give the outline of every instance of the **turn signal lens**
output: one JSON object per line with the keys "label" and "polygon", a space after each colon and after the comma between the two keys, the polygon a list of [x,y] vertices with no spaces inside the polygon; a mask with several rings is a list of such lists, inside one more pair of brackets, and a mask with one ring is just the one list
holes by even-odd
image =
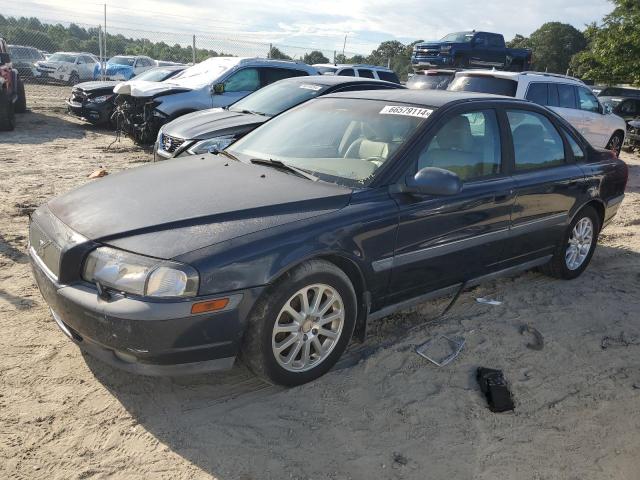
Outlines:
{"label": "turn signal lens", "polygon": [[229,299],[227,298],[213,300],[195,303],[192,305],[191,312],[193,314],[198,314],[220,310],[224,309],[229,303]]}

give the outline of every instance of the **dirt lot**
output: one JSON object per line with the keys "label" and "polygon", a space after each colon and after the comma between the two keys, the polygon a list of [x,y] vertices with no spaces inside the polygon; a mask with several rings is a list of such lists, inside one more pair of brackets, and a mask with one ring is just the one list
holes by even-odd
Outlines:
{"label": "dirt lot", "polygon": [[[289,390],[261,384],[240,365],[228,373],[171,380],[135,377],[85,357],[56,327],[31,277],[26,254],[28,214],[35,206],[88,180],[87,175],[101,165],[111,172],[137,166],[152,159],[125,140],[108,148],[114,136],[65,116],[62,102],[69,88],[37,86],[27,90],[32,112],[19,117],[17,131],[0,135],[0,478],[86,479],[90,478],[245,479],[489,479],[638,480],[640,457],[640,158],[626,155],[631,174],[627,195],[616,221],[606,229],[589,269],[575,282],[552,280],[536,272],[490,283],[465,293],[446,317],[436,318],[446,301],[432,302],[374,324],[364,344],[354,344],[335,370],[312,384]],[[517,405],[514,413],[492,414],[487,408],[473,377],[476,366],[502,368],[512,386]],[[439,332],[466,337],[467,345],[454,363],[439,369],[414,354],[413,347]],[[543,351],[525,348],[531,338],[518,332],[528,322],[544,335]],[[501,306],[481,305],[474,300],[482,295],[503,301]]]}

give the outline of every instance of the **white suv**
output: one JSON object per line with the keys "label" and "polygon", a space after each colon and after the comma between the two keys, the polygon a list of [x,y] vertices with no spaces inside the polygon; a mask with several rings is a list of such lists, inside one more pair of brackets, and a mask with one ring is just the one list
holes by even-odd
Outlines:
{"label": "white suv", "polygon": [[468,91],[504,95],[529,100],[535,103],[546,106],[558,114],[570,123],[595,147],[614,150],[618,155],[623,144],[626,130],[625,121],[620,117],[611,113],[611,109],[602,105],[592,91],[581,81],[572,77],[554,74],[534,72],[513,72],[486,70],[467,70],[458,72],[447,89],[453,91]]}
{"label": "white suv", "polygon": [[373,65],[357,64],[315,64],[311,65],[324,75],[333,75],[357,77],[382,80],[397,83],[401,83],[394,71],[388,68]]}
{"label": "white suv", "polygon": [[68,83],[74,85],[82,81],[92,80],[94,68],[99,65],[99,61],[93,54],[78,52],[57,52],[52,55],[46,60],[36,62],[35,66],[41,78],[48,78],[56,80],[60,80]]}

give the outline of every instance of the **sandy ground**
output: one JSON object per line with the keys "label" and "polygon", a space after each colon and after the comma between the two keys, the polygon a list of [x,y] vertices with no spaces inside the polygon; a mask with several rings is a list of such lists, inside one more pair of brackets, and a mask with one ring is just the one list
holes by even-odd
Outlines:
{"label": "sandy ground", "polygon": [[[85,479],[89,478],[252,479],[489,479],[638,480],[640,466],[640,158],[625,154],[631,172],[626,199],[615,222],[604,232],[590,268],[577,281],[565,282],[533,273],[489,283],[463,294],[456,305],[445,317],[437,318],[446,301],[439,300],[374,323],[364,344],[354,344],[336,368],[316,382],[290,390],[264,385],[239,365],[228,373],[170,380],[131,376],[86,357],[57,329],[30,275],[26,254],[27,215],[33,207],[88,180],[87,175],[101,165],[112,172],[136,166],[152,158],[125,140],[108,148],[114,136],[65,116],[61,103],[69,88],[29,85],[28,97],[33,112],[20,116],[15,133],[0,133],[0,478]],[[515,413],[495,414],[488,410],[473,377],[477,366],[503,368],[517,402]],[[468,342],[458,359],[440,369],[414,354],[414,346],[439,333],[461,336]],[[544,336],[544,349],[538,352],[525,347],[531,338],[518,332],[523,324],[533,324]],[[499,299],[501,306],[481,305],[474,300],[481,296]]]}

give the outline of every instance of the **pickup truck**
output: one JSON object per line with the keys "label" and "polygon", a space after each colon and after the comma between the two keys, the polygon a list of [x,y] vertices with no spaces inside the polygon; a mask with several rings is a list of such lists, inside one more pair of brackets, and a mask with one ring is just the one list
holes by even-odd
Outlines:
{"label": "pickup truck", "polygon": [[411,62],[414,68],[445,67],[468,68],[472,67],[495,68],[518,71],[530,70],[532,55],[531,49],[514,49],[506,47],[503,35],[488,32],[464,31],[449,34],[437,41],[429,41],[416,44],[411,58]]}

